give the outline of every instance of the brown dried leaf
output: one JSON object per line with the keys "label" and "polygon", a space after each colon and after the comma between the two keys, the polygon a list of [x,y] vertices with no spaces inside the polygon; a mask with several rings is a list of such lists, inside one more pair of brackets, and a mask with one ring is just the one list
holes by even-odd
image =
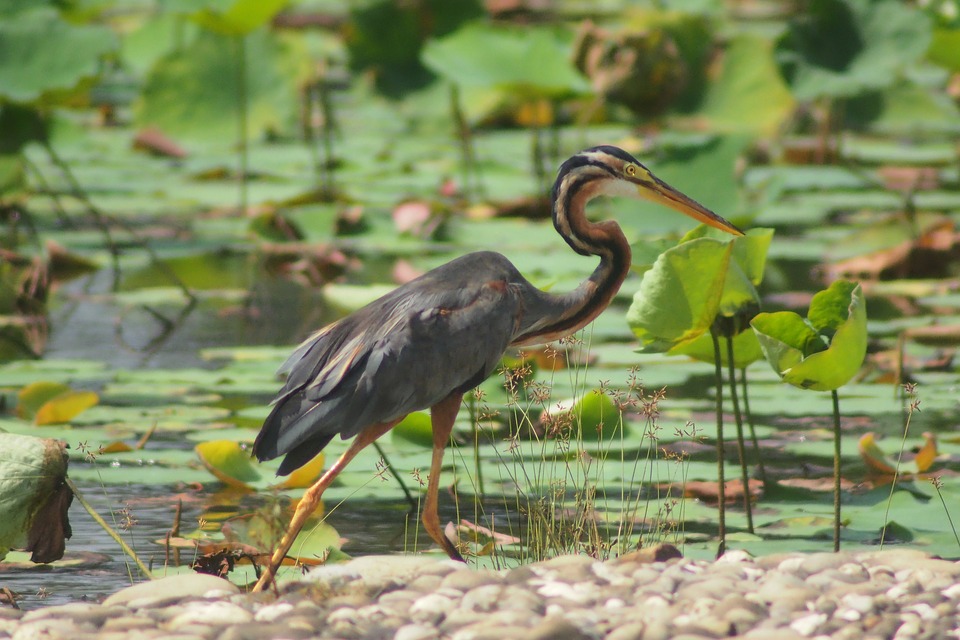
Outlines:
{"label": "brown dried leaf", "polygon": [[156,127],[148,127],[138,132],[135,137],[132,145],[134,149],[147,152],[154,155],[170,157],[181,159],[188,156],[187,151],[176,142],[170,138]]}

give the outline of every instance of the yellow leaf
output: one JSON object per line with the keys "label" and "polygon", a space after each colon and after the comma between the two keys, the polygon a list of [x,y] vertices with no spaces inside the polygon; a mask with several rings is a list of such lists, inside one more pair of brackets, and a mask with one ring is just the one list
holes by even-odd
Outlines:
{"label": "yellow leaf", "polygon": [[206,468],[215,476],[230,487],[249,491],[254,489],[251,485],[261,479],[261,475],[253,466],[250,459],[250,454],[241,447],[237,442],[228,440],[215,440],[200,443],[196,445],[195,450]]}
{"label": "yellow leaf", "polygon": [[892,475],[896,473],[895,467],[887,460],[885,455],[875,442],[875,438],[873,432],[869,432],[860,437],[858,448],[860,455],[868,467],[875,471],[883,474]]}
{"label": "yellow leaf", "polygon": [[104,446],[100,449],[100,453],[108,454],[115,453],[129,452],[134,450],[131,446],[121,441],[114,441],[109,444]]}
{"label": "yellow leaf", "polygon": [[38,410],[46,403],[57,396],[70,390],[68,386],[62,383],[47,381],[38,381],[27,385],[20,389],[18,393],[17,415],[23,419],[30,420],[34,418]]}
{"label": "yellow leaf", "polygon": [[99,396],[93,391],[66,391],[44,403],[37,412],[34,418],[35,425],[46,425],[66,423],[87,409],[99,403]]}
{"label": "yellow leaf", "polygon": [[928,470],[932,465],[938,454],[936,436],[928,432],[924,432],[923,435],[925,441],[923,445],[916,455],[915,460],[916,467],[918,472],[922,473]]}
{"label": "yellow leaf", "polygon": [[314,484],[321,474],[324,468],[325,458],[324,454],[321,452],[308,462],[294,471],[281,483],[278,486],[283,489],[306,488]]}

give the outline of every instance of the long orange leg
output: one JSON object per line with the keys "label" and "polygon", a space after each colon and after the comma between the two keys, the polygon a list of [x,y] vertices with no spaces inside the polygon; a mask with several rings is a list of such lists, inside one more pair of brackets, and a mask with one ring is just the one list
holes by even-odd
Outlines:
{"label": "long orange leg", "polygon": [[433,436],[433,446],[431,466],[429,475],[427,493],[422,519],[426,530],[433,540],[437,542],[452,559],[464,562],[464,560],[456,547],[444,534],[439,521],[438,512],[438,495],[441,467],[445,448],[449,440],[452,429],[461,404],[462,394],[456,393],[449,396],[431,408],[431,416]]}
{"label": "long orange leg", "polygon": [[396,420],[391,422],[373,425],[358,434],[347,450],[339,458],[321,477],[318,481],[306,491],[297,506],[288,528],[252,591],[260,592],[272,583],[277,571],[307,519],[316,509],[320,502],[323,493],[330,485],[336,477],[360,451],[395,426],[401,420]]}

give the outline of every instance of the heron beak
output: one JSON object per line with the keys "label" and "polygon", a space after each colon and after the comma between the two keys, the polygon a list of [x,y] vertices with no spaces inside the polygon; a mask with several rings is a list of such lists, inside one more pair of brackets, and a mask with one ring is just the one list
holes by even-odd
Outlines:
{"label": "heron beak", "polygon": [[645,199],[662,204],[707,225],[737,236],[745,236],[744,232],[728,221],[651,174],[650,176],[651,181],[637,184],[638,195]]}

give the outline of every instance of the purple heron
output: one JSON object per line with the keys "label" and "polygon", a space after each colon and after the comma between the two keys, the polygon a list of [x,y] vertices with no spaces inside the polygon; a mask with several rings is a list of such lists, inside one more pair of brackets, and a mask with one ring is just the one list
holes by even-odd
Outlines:
{"label": "purple heron", "polygon": [[269,585],[305,521],[320,503],[323,492],[359,451],[376,440],[412,412],[430,407],[433,433],[433,450],[422,520],[426,530],[451,558],[463,560],[455,545],[443,534],[437,511],[441,462],[464,394],[493,373],[507,347],[545,343],[567,336],[587,325],[607,307],[631,269],[631,247],[615,221],[589,222],[584,206],[597,195],[626,196],[656,201],[706,224],[736,235],[744,235],[737,227],[659,179],[627,152],[612,146],[600,146],[581,151],[561,164],[552,192],[553,220],[556,230],[577,254],[599,256],[599,266],[574,291],[556,296],[540,290],[527,281],[504,255],[488,251],[471,253],[436,268],[313,334],[295,350],[279,371],[288,376],[254,444],[253,452],[260,461],[285,456],[277,473],[284,476],[309,461],[334,438],[355,438],[348,448],[300,500],[286,532],[253,590],[258,591]]}

